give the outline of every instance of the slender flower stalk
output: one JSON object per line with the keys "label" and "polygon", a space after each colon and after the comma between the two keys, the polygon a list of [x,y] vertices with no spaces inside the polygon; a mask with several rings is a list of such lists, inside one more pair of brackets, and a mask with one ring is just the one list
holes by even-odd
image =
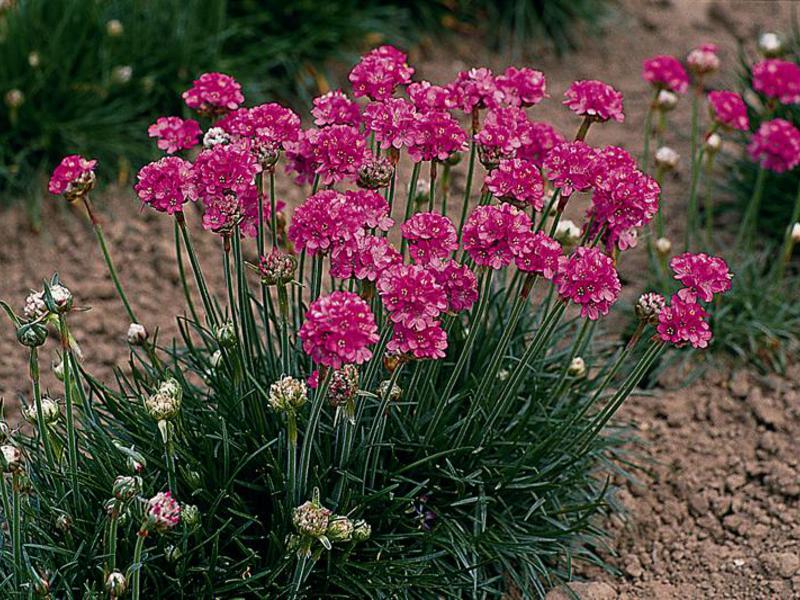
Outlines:
{"label": "slender flower stalk", "polygon": [[69,343],[70,335],[65,314],[59,314],[58,319],[62,350],[62,359],[64,363],[64,377],[63,381],[66,412],[66,424],[70,477],[72,489],[75,493],[75,503],[80,502],[78,475],[78,452],[77,433],[75,427],[75,413],[73,391],[73,386],[79,383],[73,384],[72,377],[75,370],[72,364],[75,358]]}
{"label": "slender flower stalk", "polygon": [[753,240],[757,225],[758,215],[765,186],[767,171],[764,167],[759,167],[752,194],[747,205],[744,216],[741,222],[736,242],[736,247],[746,251],[752,248]]}
{"label": "slender flower stalk", "polygon": [[797,241],[798,231],[800,228],[797,224],[800,220],[800,185],[798,188],[790,220],[785,235],[781,253],[781,257],[776,267],[777,271],[777,277],[780,281],[784,278],[785,270],[791,259],[794,247]]}

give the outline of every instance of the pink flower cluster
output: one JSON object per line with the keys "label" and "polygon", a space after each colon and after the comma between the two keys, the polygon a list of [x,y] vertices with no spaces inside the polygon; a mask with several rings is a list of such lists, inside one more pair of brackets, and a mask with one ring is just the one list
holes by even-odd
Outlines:
{"label": "pink flower cluster", "polygon": [[453,153],[465,149],[467,135],[454,117],[447,112],[441,111],[431,111],[418,114],[411,127],[408,154],[415,161],[445,160]]}
{"label": "pink flower cluster", "polygon": [[317,126],[342,125],[358,126],[361,121],[360,107],[357,103],[351,100],[340,90],[335,90],[318,97],[313,100],[313,106],[311,113],[314,118],[314,122]]}
{"label": "pink flower cluster", "polygon": [[503,94],[503,101],[510,106],[516,106],[529,107],[537,104],[547,97],[545,75],[540,71],[528,68],[517,68],[510,65],[502,75],[496,76],[495,81],[496,86]]}
{"label": "pink flower cluster", "polygon": [[498,87],[494,76],[491,70],[481,67],[459,72],[455,80],[449,86],[453,98],[458,108],[467,113],[471,113],[474,108],[494,108],[500,106],[504,97],[504,93]]}
{"label": "pink flower cluster", "polygon": [[138,180],[134,188],[141,201],[160,212],[164,212],[171,215],[181,211],[184,203],[190,200],[195,202],[198,198],[192,171],[192,164],[185,160],[177,157],[165,157],[157,161],[146,165],[139,171],[137,176]]}
{"label": "pink flower cluster", "polygon": [[695,348],[706,348],[713,335],[707,320],[709,315],[702,306],[692,299],[683,299],[675,294],[671,299],[669,305],[662,308],[658,315],[657,333],[663,342],[670,343],[680,347],[689,343]]}
{"label": "pink flower cluster", "polygon": [[591,188],[598,176],[602,164],[598,164],[596,151],[585,143],[581,141],[563,143],[553,148],[544,160],[543,166],[546,176],[553,186],[560,189],[562,197],[568,197],[575,191],[585,191]]}
{"label": "pink flower cluster", "polygon": [[188,107],[205,116],[220,115],[237,109],[244,101],[244,97],[241,91],[241,86],[235,79],[228,75],[215,72],[202,74],[198,79],[193,82],[193,86],[181,95]]}
{"label": "pink flower cluster", "polygon": [[774,98],[785,104],[800,104],[800,66],[793,62],[780,59],[766,59],[755,64],[752,69],[752,78],[753,88],[769,98]]}
{"label": "pink flower cluster", "polygon": [[498,207],[491,205],[477,207],[471,214],[465,224],[462,235],[464,248],[476,265],[489,267],[493,269],[500,269],[508,265],[520,251],[523,240],[530,234],[531,226],[530,218],[523,212],[510,204],[504,203]]}
{"label": "pink flower cluster", "polygon": [[478,298],[477,280],[473,272],[467,266],[451,260],[433,263],[430,266],[437,284],[441,286],[447,298],[447,312],[456,313],[470,309]]}
{"label": "pink flower cluster", "polygon": [[679,94],[684,94],[688,90],[689,84],[689,78],[686,71],[679,61],[675,57],[667,55],[659,55],[648,59],[643,62],[642,77],[657,88],[666,89]]}
{"label": "pink flower cluster", "polygon": [[391,46],[382,46],[368,52],[352,70],[349,75],[349,79],[352,85],[353,92],[356,97],[368,96],[371,100],[385,100],[391,97],[398,86],[409,83],[415,69],[408,66],[406,54]]}
{"label": "pink flower cluster", "polygon": [[367,303],[355,293],[343,291],[335,291],[328,295],[322,296],[311,303],[298,334],[303,343],[303,350],[317,363],[337,370],[345,364],[360,364],[370,359],[372,354],[368,346],[377,342],[379,338],[374,317]]}
{"label": "pink flower cluster", "polygon": [[230,113],[218,121],[217,125],[235,138],[248,138],[259,144],[270,144],[283,147],[298,141],[301,129],[301,122],[299,116],[290,109],[275,103],[268,103],[249,108],[242,108]]}
{"label": "pink flower cluster", "polygon": [[417,263],[425,265],[437,259],[447,258],[454,251],[458,248],[457,232],[454,225],[448,217],[433,212],[423,212],[415,214],[401,226],[402,237],[409,241],[409,252]]}
{"label": "pink flower cluster", "polygon": [[518,269],[525,272],[538,274],[549,280],[553,279],[558,271],[560,260],[563,254],[563,250],[559,242],[553,239],[543,232],[539,231],[522,236],[519,244],[514,247],[515,263]]}
{"label": "pink flower cluster", "polygon": [[607,121],[612,119],[618,122],[624,122],[623,101],[622,94],[611,86],[603,82],[595,80],[574,81],[565,93],[565,100],[563,104],[569,107],[577,115],[591,118],[598,121]]}
{"label": "pink flower cluster", "polygon": [[343,243],[337,244],[331,254],[331,275],[338,278],[346,279],[352,277],[359,280],[377,281],[383,271],[394,265],[402,262],[402,256],[389,242],[385,237],[379,237],[371,235],[358,235]]}
{"label": "pink flower cluster", "polygon": [[670,267],[674,272],[674,278],[687,287],[678,294],[683,298],[696,295],[699,299],[705,302],[712,302],[714,294],[723,293],[730,290],[732,277],[727,264],[722,258],[710,256],[704,253],[695,254],[687,252],[671,259]]}
{"label": "pink flower cluster", "polygon": [[379,142],[382,148],[386,149],[391,147],[398,148],[410,146],[414,142],[413,128],[417,115],[414,105],[404,99],[396,98],[391,98],[380,102],[372,102],[364,109],[364,120],[368,131],[375,135],[375,140]]}
{"label": "pink flower cluster", "polygon": [[[630,166],[609,170],[595,188],[592,197],[592,207],[590,214],[597,226],[605,226],[610,239],[617,243],[629,230],[641,228],[651,221],[658,211],[660,188],[653,178]],[[625,244],[626,247],[633,244]]]}
{"label": "pink flower cluster", "polygon": [[721,125],[737,130],[746,131],[749,129],[749,118],[747,112],[747,108],[741,96],[735,92],[725,91],[711,91],[707,96],[712,115],[715,121]]}
{"label": "pink flower cluster", "polygon": [[758,163],[764,168],[779,173],[794,169],[800,162],[800,131],[788,121],[781,119],[774,119],[762,123],[757,131],[752,137],[747,149],[751,159]]}
{"label": "pink flower cluster", "polygon": [[566,141],[550,124],[543,122],[534,122],[530,123],[527,134],[524,139],[522,145],[516,152],[516,157],[530,161],[538,167],[541,167],[545,158],[554,147]]}
{"label": "pink flower cluster", "polygon": [[422,330],[435,323],[440,314],[446,310],[448,306],[446,294],[431,272],[423,266],[417,265],[396,264],[384,271],[378,281],[377,288],[384,305],[390,313],[390,319],[394,322],[418,330]]}
{"label": "pink flower cluster", "polygon": [[70,155],[63,158],[54,170],[51,176],[48,186],[48,190],[51,194],[58,195],[69,193],[73,187],[79,184],[83,179],[94,177],[94,169],[97,164],[97,160],[88,160],[79,155]]}
{"label": "pink flower cluster", "polygon": [[568,257],[562,257],[554,281],[557,291],[563,300],[569,300],[581,306],[581,315],[595,321],[602,315],[606,315],[618,298],[621,288],[621,284],[615,268],[612,259],[597,249],[580,246]]}
{"label": "pink flower cluster", "polygon": [[418,111],[422,112],[451,110],[456,107],[456,101],[452,92],[449,88],[431,84],[428,80],[419,82],[412,82],[406,89],[407,95]]}
{"label": "pink flower cluster", "polygon": [[146,535],[148,531],[152,530],[161,533],[163,533],[176,527],[180,521],[181,511],[181,506],[171,495],[170,491],[158,493],[147,502],[147,516],[146,525],[139,534]]}
{"label": "pink flower cluster", "polygon": [[718,48],[716,44],[706,43],[690,51],[686,58],[686,62],[689,70],[698,76],[706,75],[714,72],[718,70],[720,66],[720,60],[717,54]]}
{"label": "pink flower cluster", "polygon": [[369,152],[365,138],[356,127],[345,125],[333,125],[317,130],[310,130],[306,132],[306,139],[308,143],[309,159],[314,166],[314,173],[320,177],[320,182],[326,186],[343,180],[355,181],[359,169],[369,157]]}
{"label": "pink flower cluster", "polygon": [[536,164],[522,159],[502,159],[495,170],[491,171],[485,180],[487,187],[497,198],[523,206],[531,206],[537,211],[542,211],[544,204],[544,183],[540,172]]}
{"label": "pink flower cluster", "polygon": [[179,151],[190,149],[197,145],[202,132],[198,122],[192,119],[185,120],[178,117],[173,116],[171,117],[159,117],[155,123],[149,126],[148,131],[148,136],[158,139],[157,144],[158,148],[164,151],[168,154],[173,154]]}

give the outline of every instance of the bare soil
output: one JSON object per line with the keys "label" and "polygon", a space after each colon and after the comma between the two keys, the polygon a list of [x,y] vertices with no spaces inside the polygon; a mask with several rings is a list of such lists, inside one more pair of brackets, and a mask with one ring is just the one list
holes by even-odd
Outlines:
{"label": "bare soil", "polygon": [[[625,519],[613,519],[608,560],[619,568],[618,575],[587,569],[582,574],[589,582],[574,586],[583,598],[667,599],[672,598],[800,598],[799,436],[800,432],[800,369],[795,368],[787,378],[760,378],[751,373],[709,374],[702,382],[678,391],[657,390],[655,395],[632,397],[620,415],[634,423],[643,439],[645,468],[636,484],[623,482],[620,498],[630,513]],[[625,93],[626,123],[592,128],[589,143],[622,145],[634,153],[640,152],[642,126],[651,91],[640,77],[641,59],[663,52],[681,56],[703,41],[719,43],[725,69],[710,85],[722,88],[733,85],[737,40],[753,41],[760,31],[789,29],[791,2],[763,1],[713,2],[694,0],[620,0],[598,24],[607,34],[595,37],[588,30],[578,51],[560,58],[549,52],[538,52],[523,62],[546,72],[551,98],[534,109],[533,118],[551,121],[568,137],[578,127],[574,116],[560,106],[561,95],[573,79],[594,78],[606,80]],[[78,211],[53,198],[43,209],[44,231],[31,234],[24,211],[19,207],[3,211],[0,230],[0,297],[20,308],[27,293],[56,271],[73,291],[78,304],[92,309],[73,316],[72,325],[90,371],[110,381],[114,366],[125,366],[129,352],[124,338],[129,323],[106,272],[89,224]],[[141,210],[130,189],[99,194],[95,201],[103,220],[110,248],[139,319],[165,343],[176,334],[175,315],[184,312],[170,219]],[[481,40],[466,34],[444,46],[425,44],[413,56],[420,77],[446,82],[460,70],[479,63],[501,70],[507,62],[484,48]],[[29,395],[26,352],[15,341],[11,326],[0,326],[0,392],[13,412],[17,399]],[[665,200],[670,236],[677,239],[685,201],[688,161],[684,161],[666,187]],[[222,286],[218,239],[196,228],[194,238],[213,288]],[[671,115],[665,141],[683,156],[688,156],[689,109],[686,99]],[[620,266],[633,294],[647,277],[641,251],[628,253]],[[43,366],[56,359],[56,344],[48,343],[43,354]],[[45,367],[45,387],[59,388]],[[577,217],[584,208],[577,201],[572,208]]]}

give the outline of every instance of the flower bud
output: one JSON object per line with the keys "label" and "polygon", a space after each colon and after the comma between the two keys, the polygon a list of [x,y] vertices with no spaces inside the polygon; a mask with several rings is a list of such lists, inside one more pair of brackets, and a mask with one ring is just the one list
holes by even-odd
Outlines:
{"label": "flower bud", "polygon": [[172,498],[171,494],[168,490],[167,492],[160,492],[149,500],[146,515],[146,520],[142,528],[145,531],[155,531],[160,533],[164,533],[174,528],[180,522],[181,514],[181,508],[177,501]]}
{"label": "flower bud", "polygon": [[331,511],[320,504],[318,498],[311,501],[307,501],[300,506],[294,509],[292,518],[293,524],[297,530],[301,535],[318,538],[326,534],[331,516]]}
{"label": "flower bud", "polygon": [[758,38],[758,50],[767,58],[773,58],[782,55],[784,50],[784,44],[780,35],[774,32],[765,32]]}
{"label": "flower bud", "polygon": [[124,502],[130,500],[140,493],[142,486],[142,479],[138,476],[129,476],[119,475],[114,481],[112,488],[112,493],[117,500]]}
{"label": "flower bud", "polygon": [[133,68],[129,65],[118,65],[113,68],[111,72],[111,80],[115,83],[122,85],[127,84],[132,79],[133,73]]}
{"label": "flower bud", "polygon": [[354,524],[350,519],[344,516],[334,516],[329,522],[326,533],[326,535],[331,542],[345,542],[351,540],[354,530]]}
{"label": "flower bud", "polygon": [[164,556],[167,562],[174,563],[178,561],[182,557],[182,553],[180,549],[176,546],[172,544],[168,544],[165,548]]}
{"label": "flower bud", "polygon": [[213,369],[218,369],[222,365],[223,361],[223,355],[221,350],[216,350],[211,356],[209,360],[210,364]]}
{"label": "flower bud", "polygon": [[181,515],[181,519],[188,528],[193,528],[199,524],[200,520],[200,511],[196,505],[184,505],[182,509]]}
{"label": "flower bud", "polygon": [[402,396],[402,389],[396,384],[392,384],[391,390],[389,390],[390,380],[385,380],[380,383],[378,390],[378,395],[382,398],[386,395],[388,390],[388,398],[390,402],[395,402],[399,401]]}
{"label": "flower bud", "polygon": [[672,246],[671,242],[668,238],[663,237],[656,239],[655,246],[656,250],[658,254],[662,257],[666,257],[670,254]]}
{"label": "flower bud", "polygon": [[117,598],[123,596],[127,590],[127,581],[124,575],[119,571],[115,570],[110,573],[107,578],[105,584],[105,588],[106,590],[112,598]]}
{"label": "flower bud", "polygon": [[215,338],[220,345],[221,346],[227,348],[232,348],[236,346],[238,340],[237,339],[235,327],[231,321],[228,321],[217,327],[215,331]]}
{"label": "flower bud", "polygon": [[352,539],[357,542],[361,542],[365,541],[370,538],[372,530],[370,526],[365,520],[361,519],[356,521],[355,520],[353,532]]}
{"label": "flower bud", "polygon": [[357,182],[358,186],[365,189],[376,190],[388,187],[391,181],[393,170],[391,162],[385,157],[373,157],[367,159],[363,165],[359,169]]}
{"label": "flower bud", "polygon": [[577,378],[583,378],[586,374],[586,365],[584,359],[581,357],[576,357],[572,359],[572,360],[568,368],[567,373],[571,376]]}
{"label": "flower bud", "polygon": [[39,347],[45,343],[48,334],[46,326],[41,323],[33,322],[20,326],[16,331],[16,336],[19,343],[26,347],[33,348]]}
{"label": "flower bud", "polygon": [[554,235],[555,239],[561,243],[566,249],[568,249],[578,244],[581,237],[581,230],[572,220],[564,219],[558,222]]}
{"label": "flower bud", "polygon": [[656,166],[666,171],[670,170],[674,170],[677,166],[679,160],[679,156],[677,152],[671,148],[663,145],[662,147],[658,148],[655,154],[655,162]]}
{"label": "flower bud", "polygon": [[269,255],[261,257],[258,269],[261,276],[261,280],[264,285],[284,285],[292,281],[297,267],[297,261],[294,256],[275,249]]}
{"label": "flower bud", "polygon": [[688,55],[686,61],[688,69],[698,77],[711,74],[717,71],[720,66],[720,60],[717,54],[717,46],[713,44],[704,44],[699,47],[692,50]]}
{"label": "flower bud", "polygon": [[10,109],[15,110],[21,107],[24,103],[25,99],[25,94],[20,90],[15,88],[6,92],[4,99],[6,104]]}
{"label": "flower bud", "polygon": [[290,376],[284,376],[270,386],[268,401],[271,408],[278,412],[285,412],[296,411],[305,404],[308,398],[307,393],[307,387],[305,382]]}
{"label": "flower bud", "polygon": [[496,147],[489,147],[482,145],[478,145],[478,154],[481,164],[488,170],[493,170],[499,165],[500,161],[504,158],[500,149]]}
{"label": "flower bud", "polygon": [[655,104],[656,108],[664,112],[670,111],[676,107],[678,100],[678,96],[674,92],[664,89],[662,89],[657,96]]}
{"label": "flower bud", "polygon": [[402,359],[401,355],[394,353],[387,352],[384,356],[383,361],[384,368],[390,373],[393,373],[401,363]]}
{"label": "flower bud", "polygon": [[157,391],[145,400],[145,409],[152,418],[157,421],[174,419],[177,416],[181,408],[182,396],[183,390],[179,382],[174,378],[170,378],[161,383]]}
{"label": "flower bud", "polygon": [[108,36],[116,38],[122,36],[124,32],[124,27],[121,21],[114,19],[110,19],[106,24],[106,31]]}
{"label": "flower bud", "polygon": [[55,521],[55,526],[59,531],[67,533],[71,528],[73,523],[72,519],[69,515],[65,513],[60,513],[57,517]]}
{"label": "flower bud", "polygon": [[2,463],[0,467],[4,473],[12,473],[20,470],[22,458],[21,451],[15,446],[7,444],[0,447],[0,454],[2,457]]}
{"label": "flower bud", "polygon": [[39,67],[41,63],[41,56],[37,51],[33,51],[28,54],[28,63],[30,67],[35,69]]}
{"label": "flower bud", "polygon": [[705,138],[704,144],[706,149],[709,153],[713,153],[717,152],[721,148],[722,140],[720,136],[716,133],[712,133]]}
{"label": "flower bud", "polygon": [[[41,406],[42,422],[45,424],[51,424],[56,422],[60,415],[60,411],[58,403],[49,397],[45,396],[40,399]],[[23,415],[27,421],[33,424],[37,423],[39,420],[39,416],[36,404],[34,402],[30,407],[23,410]]]}
{"label": "flower bud", "polygon": [[232,140],[231,136],[226,131],[220,127],[210,127],[204,135],[203,140],[203,144],[206,149],[211,148],[214,146],[222,144],[230,144]]}
{"label": "flower bud", "polygon": [[260,141],[254,141],[253,144],[252,151],[263,170],[269,172],[276,164],[280,156],[280,147],[277,142],[264,140]]}
{"label": "flower bud", "polygon": [[792,227],[790,235],[793,242],[796,243],[800,243],[800,222],[795,222]]}
{"label": "flower bud", "polygon": [[339,369],[333,371],[328,390],[328,400],[331,406],[337,407],[345,404],[349,401],[353,400],[359,388],[359,374],[358,369],[355,365],[349,364],[345,364]]}
{"label": "flower bud", "polygon": [[658,316],[665,305],[665,299],[661,294],[649,292],[641,295],[637,301],[635,308],[635,313],[638,319],[644,322],[654,325],[658,323]]}
{"label": "flower bud", "polygon": [[54,376],[60,381],[64,382],[64,370],[65,366],[63,360],[61,360],[57,363],[53,363],[51,368]]}
{"label": "flower bud", "polygon": [[145,327],[138,323],[130,323],[127,333],[127,341],[132,346],[142,346],[148,338],[148,333]]}

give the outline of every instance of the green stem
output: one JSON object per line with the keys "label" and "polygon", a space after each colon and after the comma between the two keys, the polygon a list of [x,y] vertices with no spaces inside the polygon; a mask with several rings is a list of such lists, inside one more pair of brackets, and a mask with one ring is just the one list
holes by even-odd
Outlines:
{"label": "green stem", "polygon": [[[413,167],[407,195],[404,218],[404,222],[410,218],[413,211],[417,187],[421,166],[421,162],[417,162]],[[405,256],[405,253],[407,245],[407,240],[403,237],[401,244],[401,255]]]}
{"label": "green stem", "polygon": [[137,536],[137,540],[134,551],[133,562],[131,566],[132,584],[131,592],[132,600],[140,600],[140,595],[141,591],[140,584],[140,579],[142,567],[142,554],[144,543],[146,536],[144,531],[140,531]]}
{"label": "green stem", "polygon": [[[270,207],[271,211],[270,218],[270,224],[272,236],[272,240],[273,248],[277,248],[278,244],[277,229],[277,206],[275,188],[275,178],[274,169],[271,169],[269,174],[270,192]],[[258,222],[261,222],[261,217]]]}
{"label": "green stem", "polygon": [[717,153],[709,153],[706,158],[703,181],[704,187],[704,202],[706,242],[709,250],[713,249],[713,236],[714,204],[712,192],[712,178],[714,162]]}
{"label": "green stem", "polygon": [[650,143],[652,135],[652,129],[653,115],[656,108],[656,103],[660,89],[655,89],[653,97],[647,111],[644,126],[644,130],[643,151],[640,160],[642,172],[647,173],[649,165],[650,155]]}
{"label": "green stem", "polygon": [[118,500],[109,519],[108,544],[108,567],[107,569],[109,573],[116,569],[116,555],[119,518],[120,502],[119,504]]}
{"label": "green stem", "polygon": [[178,226],[177,220],[174,225],[174,238],[175,242],[176,258],[178,266],[181,283],[185,298],[192,318],[195,323],[200,323],[188,285],[181,246],[179,224]]}
{"label": "green stem", "polygon": [[282,363],[283,375],[288,375],[291,369],[290,364],[291,358],[290,354],[289,335],[289,314],[288,293],[284,284],[277,285],[277,292],[279,305],[280,321],[280,331],[281,361]]}
{"label": "green stem", "polygon": [[433,212],[435,204],[436,181],[437,177],[437,159],[430,160],[430,185],[429,192],[428,211]]}
{"label": "green stem", "polygon": [[72,362],[74,358],[69,343],[69,332],[65,314],[59,314],[59,325],[62,348],[62,358],[64,366],[64,388],[66,412],[66,424],[70,475],[72,486],[73,499],[76,504],[81,497],[78,484],[78,457],[76,431],[75,432],[72,380]]}
{"label": "green stem", "polygon": [[577,132],[575,137],[575,141],[584,141],[588,133],[590,127],[593,121],[593,118],[587,115],[584,118]]}
{"label": "green stem", "polygon": [[22,528],[22,517],[20,485],[20,475],[18,470],[12,474],[12,487],[13,521],[12,542],[14,564],[17,589],[22,589],[23,575]]}
{"label": "green stem", "polygon": [[476,143],[473,138],[470,144],[470,151],[465,186],[465,190],[459,223],[458,234],[459,241],[462,237],[461,233],[466,219],[469,206],[469,200],[471,193],[472,185],[472,181],[474,174],[477,149]]}
{"label": "green stem", "polygon": [[698,149],[698,114],[699,94],[696,88],[692,95],[691,112],[691,129],[690,138],[691,146],[690,150],[691,168],[691,177],[690,192],[687,213],[687,225],[685,235],[684,251],[688,251],[692,237],[696,230],[697,226],[697,214],[698,212],[696,195],[698,180],[700,176],[700,165],[702,160],[703,148]]}
{"label": "green stem", "polygon": [[766,180],[766,169],[760,166],[759,169],[753,191],[744,216],[741,223],[736,242],[736,247],[741,251],[746,251],[751,248],[758,218],[758,214]]}
{"label": "green stem", "polygon": [[326,400],[331,375],[330,370],[320,382],[313,399],[310,416],[305,430],[304,435],[300,458],[299,477],[297,477],[295,482],[296,486],[293,506],[297,505],[300,499],[304,497],[305,493],[308,488],[308,481],[310,469],[311,456],[313,444],[317,431],[323,406]]}
{"label": "green stem", "polygon": [[216,327],[218,321],[204,277],[186,225],[185,218],[182,212],[177,212],[175,217],[181,232],[185,247],[189,256],[192,268],[207,318],[212,327]]}
{"label": "green stem", "polygon": [[39,435],[43,445],[49,468],[52,474],[55,472],[55,459],[52,448],[51,442],[47,425],[44,420],[42,412],[42,404],[38,350],[36,347],[31,347],[30,352],[29,371],[32,384],[32,392],[37,416],[36,423]]}

